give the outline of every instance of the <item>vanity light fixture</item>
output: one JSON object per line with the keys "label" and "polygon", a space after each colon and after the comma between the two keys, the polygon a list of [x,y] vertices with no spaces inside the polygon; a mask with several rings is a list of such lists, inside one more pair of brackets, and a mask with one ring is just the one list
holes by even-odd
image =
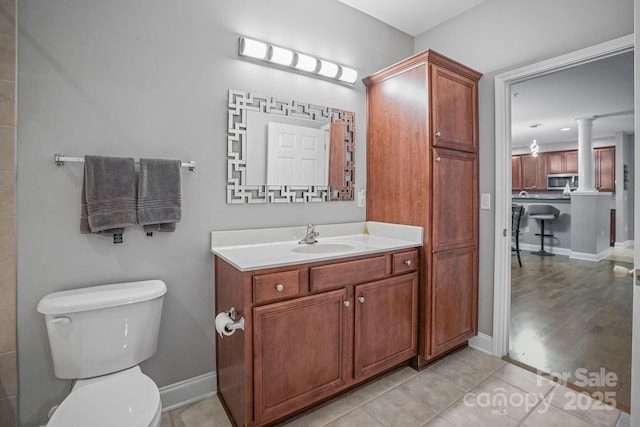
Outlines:
{"label": "vanity light fixture", "polygon": [[358,74],[356,70],[337,63],[279,46],[242,36],[239,37],[239,55],[267,62],[267,63],[285,67],[289,70],[294,71],[299,71],[304,73],[327,78],[351,85],[355,84]]}

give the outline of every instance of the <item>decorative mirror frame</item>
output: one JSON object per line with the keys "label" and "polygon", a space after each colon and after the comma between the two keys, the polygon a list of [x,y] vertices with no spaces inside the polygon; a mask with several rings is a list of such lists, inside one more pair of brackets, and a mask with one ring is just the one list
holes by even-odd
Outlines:
{"label": "decorative mirror frame", "polygon": [[[227,203],[274,203],[340,201],[354,201],[355,165],[355,114],[348,111],[273,97],[268,97],[244,91],[230,89],[228,102],[227,173]],[[339,186],[311,186],[289,185],[282,186],[266,185],[246,185],[247,154],[247,115],[249,111],[299,118],[329,123],[342,122],[347,123],[344,138],[344,184]]]}

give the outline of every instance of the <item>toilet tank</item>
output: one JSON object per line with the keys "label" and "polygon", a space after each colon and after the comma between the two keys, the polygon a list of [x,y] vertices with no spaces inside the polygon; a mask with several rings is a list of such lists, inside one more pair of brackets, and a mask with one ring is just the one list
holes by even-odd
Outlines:
{"label": "toilet tank", "polygon": [[149,358],[156,352],[159,327],[162,307],[166,286],[162,280],[148,280],[144,281],[102,285],[52,293],[39,300],[37,310],[44,315],[49,339],[55,374],[57,378],[72,379],[89,378],[106,374],[132,367]]}

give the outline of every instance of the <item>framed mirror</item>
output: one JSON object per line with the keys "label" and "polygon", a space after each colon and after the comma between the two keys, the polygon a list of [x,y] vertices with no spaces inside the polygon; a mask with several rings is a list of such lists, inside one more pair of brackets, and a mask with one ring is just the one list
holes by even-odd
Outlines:
{"label": "framed mirror", "polygon": [[349,201],[354,200],[355,162],[355,116],[353,112],[290,100],[263,96],[248,92],[230,89],[228,107],[227,172],[227,203],[265,203]]}

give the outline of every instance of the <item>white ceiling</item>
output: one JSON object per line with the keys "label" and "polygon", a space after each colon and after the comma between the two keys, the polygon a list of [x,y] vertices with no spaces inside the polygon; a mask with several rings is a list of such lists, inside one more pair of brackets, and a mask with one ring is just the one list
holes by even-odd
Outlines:
{"label": "white ceiling", "polygon": [[[634,106],[633,53],[630,52],[529,80],[512,86],[512,145],[515,150],[530,146],[534,138],[544,151],[554,144],[563,149],[573,144],[577,147],[577,118],[600,116],[593,123],[593,139],[598,140],[612,140],[616,132],[634,132],[633,110]],[[481,0],[337,0],[415,37],[415,36],[486,1]],[[572,129],[566,133],[559,130],[567,127]],[[530,128],[535,124],[541,124],[536,128]]]}
{"label": "white ceiling", "polygon": [[437,25],[482,3],[487,0],[361,0],[337,0],[352,7],[414,37],[419,34]]}
{"label": "white ceiling", "polygon": [[[615,132],[633,132],[634,84],[633,52],[629,52],[525,81],[512,86],[512,146],[516,148],[531,145],[534,138],[544,151],[544,145],[556,143],[577,143],[578,137],[576,118],[597,117],[593,124],[593,139],[613,139]],[[564,132],[559,130],[567,127],[572,130]],[[536,124],[541,124],[536,128],[531,128]]]}

